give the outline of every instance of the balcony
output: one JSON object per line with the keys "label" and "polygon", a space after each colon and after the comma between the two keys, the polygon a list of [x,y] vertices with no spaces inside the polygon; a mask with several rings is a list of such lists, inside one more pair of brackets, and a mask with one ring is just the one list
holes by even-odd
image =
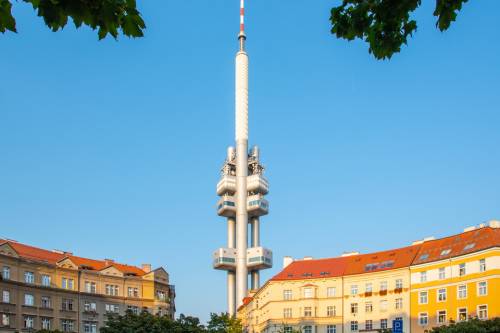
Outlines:
{"label": "balcony", "polygon": [[227,175],[223,175],[217,185],[217,195],[221,195],[229,193],[230,194],[234,194],[236,191],[236,177],[234,176]]}
{"label": "balcony", "polygon": [[264,269],[271,268],[273,259],[271,250],[261,247],[247,248],[247,267],[250,269]]}
{"label": "balcony", "polygon": [[217,203],[217,212],[219,216],[230,217],[234,217],[236,214],[236,206],[235,197],[230,195],[225,195],[221,197]]}
{"label": "balcony", "polygon": [[247,209],[249,216],[253,216],[255,217],[260,216],[267,215],[269,210],[269,204],[267,200],[266,199],[265,200],[263,195],[254,195],[248,197]]}
{"label": "balcony", "polygon": [[259,174],[255,174],[247,177],[247,191],[262,194],[264,195],[268,193],[269,189],[269,185],[267,180],[264,176]]}
{"label": "balcony", "polygon": [[213,254],[213,268],[221,270],[235,270],[236,264],[236,249],[230,248],[218,248]]}

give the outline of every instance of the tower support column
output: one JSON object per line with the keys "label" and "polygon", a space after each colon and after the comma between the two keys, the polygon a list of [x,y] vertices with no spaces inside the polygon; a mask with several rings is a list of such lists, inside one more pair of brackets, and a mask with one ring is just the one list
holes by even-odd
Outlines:
{"label": "tower support column", "polygon": [[[228,312],[230,316],[234,316],[236,313],[236,275],[234,271],[227,271],[227,298]],[[228,248],[236,248],[236,223],[235,218],[231,217],[227,219],[228,225]]]}

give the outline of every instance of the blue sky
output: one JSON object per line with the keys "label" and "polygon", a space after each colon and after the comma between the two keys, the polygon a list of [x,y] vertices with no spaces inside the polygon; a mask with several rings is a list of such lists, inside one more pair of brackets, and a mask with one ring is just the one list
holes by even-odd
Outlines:
{"label": "blue sky", "polygon": [[[233,76],[238,24],[238,1],[155,1],[137,1],[148,27],[145,38],[97,41],[97,34],[86,27],[76,31],[71,24],[61,32],[51,33],[24,2],[15,4],[19,33],[0,35],[3,83],[0,88],[0,235],[42,247],[67,250],[93,258],[110,258],[132,264],[147,262],[167,268],[177,289],[177,311],[207,319],[209,312],[225,310],[225,274],[211,269],[211,251],[226,244],[225,222],[215,214],[215,187],[226,149],[233,141]],[[336,256],[347,250],[373,251],[402,246],[427,236],[443,236],[458,232],[464,227],[500,217],[500,47],[497,41],[497,16],[500,6],[496,1],[470,1],[448,33],[437,32],[429,0],[415,14],[420,28],[408,46],[390,61],[374,61],[364,43],[338,40],[329,34],[329,8],[339,1],[258,1],[247,1],[248,51],[251,59],[250,141],[260,145],[271,186],[271,212],[262,222],[262,244],[274,250],[275,267],[264,274],[267,279],[281,268],[283,255],[324,257]]]}

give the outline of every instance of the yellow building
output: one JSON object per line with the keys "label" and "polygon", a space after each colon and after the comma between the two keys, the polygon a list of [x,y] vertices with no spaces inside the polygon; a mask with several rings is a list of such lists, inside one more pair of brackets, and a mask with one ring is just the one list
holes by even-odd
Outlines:
{"label": "yellow building", "polygon": [[[492,295],[500,295],[500,223],[492,222],[487,226],[468,229],[461,234],[437,240],[431,239],[415,242],[409,247],[367,254],[351,253],[335,258],[314,260],[310,257],[295,261],[287,257],[284,261],[284,269],[258,290],[252,291],[238,311],[238,317],[242,320],[246,333],[266,333],[300,331],[304,333],[333,333],[374,332],[392,328],[392,320],[401,319],[403,323],[403,332],[421,332],[434,326],[469,317],[490,318],[500,316],[500,302]],[[427,298],[425,303],[419,301],[425,293]]]}
{"label": "yellow building", "polygon": [[44,250],[13,241],[0,240],[0,333],[40,330],[41,329],[60,330],[64,332],[74,332],[97,333],[106,321],[106,316],[111,313],[124,314],[127,309],[137,313],[144,310],[173,317],[175,310],[175,289],[169,282],[169,274],[162,268],[152,270],[150,265],[144,264],[141,268],[117,263],[112,260],[94,260],[76,256],[68,252]]}
{"label": "yellow building", "polygon": [[422,243],[418,254],[410,268],[411,274],[411,302],[412,332],[420,333],[434,326],[448,324],[452,321],[463,321],[473,317],[484,319],[500,316],[500,233],[498,221],[479,228],[468,228],[461,234],[437,240],[430,240]]}

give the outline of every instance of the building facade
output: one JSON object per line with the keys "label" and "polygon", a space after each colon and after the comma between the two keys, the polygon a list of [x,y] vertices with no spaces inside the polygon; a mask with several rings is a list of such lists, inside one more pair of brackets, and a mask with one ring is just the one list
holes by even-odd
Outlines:
{"label": "building facade", "polygon": [[466,229],[463,233],[442,239],[430,238],[415,242],[409,247],[367,254],[348,253],[336,258],[314,260],[310,258],[299,260],[285,258],[283,270],[264,284],[262,288],[249,294],[238,311],[238,316],[242,321],[245,331],[249,333],[267,333],[299,331],[305,333],[342,333],[377,332],[392,328],[393,320],[403,320],[403,332],[422,333],[432,327],[474,317],[483,319],[500,317],[500,222],[494,221],[488,224]]}
{"label": "building facade", "polygon": [[94,260],[76,256],[68,252],[44,250],[9,240],[0,240],[0,333],[8,332],[35,331],[41,329],[60,330],[64,332],[77,332],[96,333],[105,324],[107,316],[111,313],[123,314],[128,310],[137,313],[146,310],[152,313],[173,317],[175,312],[175,287],[169,284],[169,274],[162,268],[152,270],[150,265],[144,264],[141,268],[117,263],[112,260]]}

